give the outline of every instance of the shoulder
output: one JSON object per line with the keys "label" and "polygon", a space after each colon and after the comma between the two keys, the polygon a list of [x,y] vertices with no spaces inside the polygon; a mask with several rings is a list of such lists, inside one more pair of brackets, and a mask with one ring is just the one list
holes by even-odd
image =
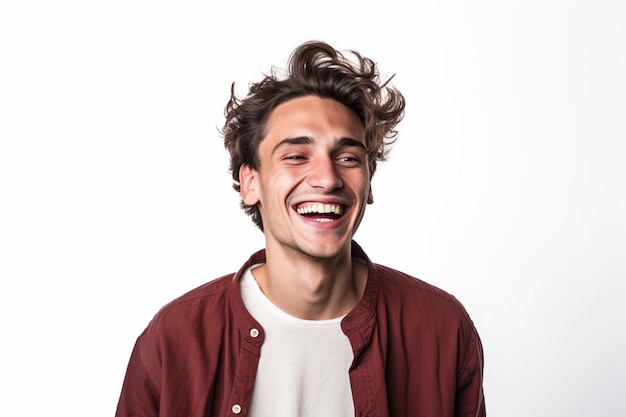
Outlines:
{"label": "shoulder", "polygon": [[174,334],[180,335],[186,332],[192,332],[200,326],[209,326],[214,329],[219,328],[229,310],[228,306],[231,295],[237,284],[233,282],[234,274],[228,274],[206,283],[174,299],[165,305],[157,312],[149,323],[142,335],[143,338],[166,338]]}
{"label": "shoulder", "polygon": [[228,292],[233,285],[234,274],[231,273],[218,278],[201,285],[174,299],[163,307],[161,311],[180,308],[186,305],[197,303],[209,299],[219,299],[227,292]]}
{"label": "shoulder", "polygon": [[482,348],[478,334],[473,321],[463,305],[456,297],[444,290],[422,280],[391,268],[379,265],[372,265],[380,283],[380,293],[377,312],[387,318],[386,322],[390,332],[400,332],[406,336],[407,332],[416,335],[422,343],[427,344],[429,340],[435,344],[440,344],[442,340],[450,341],[453,346],[462,346],[466,353],[461,355],[467,358],[473,352],[480,352]]}
{"label": "shoulder", "polygon": [[372,268],[380,281],[381,295],[385,299],[385,304],[389,304],[393,310],[405,311],[410,310],[423,316],[438,317],[448,320],[455,316],[464,321],[469,320],[469,316],[461,302],[453,295],[446,291],[419,278],[383,265],[374,264]]}
{"label": "shoulder", "polygon": [[440,288],[409,274],[384,265],[372,262],[361,247],[353,241],[352,250],[353,258],[364,260],[368,265],[368,272],[369,276],[363,300],[366,307],[376,305],[385,307],[399,314],[404,314],[405,311],[425,317],[441,316],[444,312],[448,315],[468,316],[463,306],[454,296]]}
{"label": "shoulder", "polygon": [[133,355],[135,361],[148,376],[155,386],[160,386],[163,372],[182,372],[186,369],[191,369],[205,359],[200,355],[203,351],[213,364],[218,363],[218,357],[228,325],[235,321],[229,319],[233,310],[230,306],[233,290],[237,286],[232,274],[218,278],[192,290],[164,305],[153,317],[138,338]]}
{"label": "shoulder", "polygon": [[208,282],[195,288],[172,300],[161,308],[155,317],[167,315],[174,315],[183,314],[184,311],[206,308],[210,308],[216,304],[220,304],[227,301],[228,295],[237,284],[233,281],[235,274],[228,274]]}
{"label": "shoulder", "polygon": [[228,325],[235,326],[251,325],[252,318],[246,310],[241,297],[238,284],[241,276],[247,268],[254,264],[265,262],[265,254],[262,250],[253,254],[236,273],[230,273],[215,279],[185,293],[162,307],[153,318],[142,335],[145,338],[155,337],[160,338],[174,337],[179,339],[209,332],[211,336],[221,336],[220,332]]}
{"label": "shoulder", "polygon": [[456,299],[451,294],[440,288],[414,276],[408,274],[386,266],[374,263],[373,267],[380,279],[381,286],[388,291],[397,291],[411,297],[418,295],[422,296],[431,297],[437,300],[448,302],[457,303]]}

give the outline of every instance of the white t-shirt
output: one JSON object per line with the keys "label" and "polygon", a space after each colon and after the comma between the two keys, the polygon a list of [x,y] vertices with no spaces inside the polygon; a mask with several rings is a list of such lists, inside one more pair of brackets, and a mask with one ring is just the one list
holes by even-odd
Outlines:
{"label": "white t-shirt", "polygon": [[305,320],[293,317],[278,308],[263,294],[251,272],[254,266],[243,274],[240,284],[243,301],[246,307],[263,328],[265,332],[265,340],[262,347],[259,365],[254,388],[249,416],[256,417],[294,416],[303,417],[354,417],[354,408],[348,370],[353,360],[353,353],[349,340],[342,331],[340,324],[343,317],[329,320]]}

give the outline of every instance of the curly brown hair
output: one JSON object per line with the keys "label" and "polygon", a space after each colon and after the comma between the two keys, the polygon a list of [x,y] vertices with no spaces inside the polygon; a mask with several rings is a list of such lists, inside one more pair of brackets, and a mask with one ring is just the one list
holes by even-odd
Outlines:
{"label": "curly brown hair", "polygon": [[[319,41],[309,41],[298,46],[290,56],[284,75],[275,68],[259,82],[250,85],[247,96],[241,100],[235,95],[235,84],[231,84],[231,95],[224,111],[226,120],[221,132],[224,139],[224,145],[230,154],[230,167],[235,191],[240,192],[239,172],[242,165],[247,164],[254,170],[259,169],[258,148],[266,133],[267,122],[272,111],[281,104],[292,99],[310,95],[333,99],[353,110],[362,122],[365,129],[367,155],[371,175],[375,172],[377,162],[386,160],[390,145],[395,141],[397,135],[396,126],[404,117],[405,99],[397,89],[388,84],[393,76],[382,80],[375,62],[352,50],[353,61],[326,43]],[[258,206],[247,206],[242,201],[241,206],[259,228],[264,230]]]}

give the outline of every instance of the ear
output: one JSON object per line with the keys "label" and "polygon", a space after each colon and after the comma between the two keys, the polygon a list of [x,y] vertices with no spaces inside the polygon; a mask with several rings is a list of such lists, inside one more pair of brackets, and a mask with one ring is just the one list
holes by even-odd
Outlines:
{"label": "ear", "polygon": [[374,199],[371,184],[369,187],[367,202],[367,204],[372,204],[374,203]]}
{"label": "ear", "polygon": [[256,205],[259,200],[258,172],[245,163],[240,168],[239,173],[240,191],[240,195],[244,204],[248,206]]}

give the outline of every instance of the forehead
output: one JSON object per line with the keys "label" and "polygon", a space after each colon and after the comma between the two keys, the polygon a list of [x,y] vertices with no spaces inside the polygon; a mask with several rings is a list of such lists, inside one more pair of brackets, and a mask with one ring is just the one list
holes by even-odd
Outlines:
{"label": "forehead", "polygon": [[351,109],[335,100],[316,96],[305,96],[290,100],[281,104],[274,109],[268,120],[265,139],[274,140],[281,140],[288,137],[303,136],[319,139],[337,139],[348,137],[362,142],[366,139],[363,125],[359,117]]}

